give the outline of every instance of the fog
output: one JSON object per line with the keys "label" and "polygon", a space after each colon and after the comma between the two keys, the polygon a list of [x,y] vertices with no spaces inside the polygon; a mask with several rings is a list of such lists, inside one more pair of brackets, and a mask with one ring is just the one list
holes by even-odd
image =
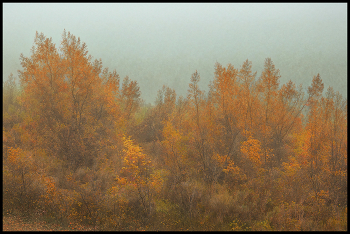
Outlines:
{"label": "fog", "polygon": [[226,3],[216,4],[175,3],[151,4],[134,3],[112,4],[65,4],[61,3],[49,4],[27,4],[4,3],[3,8],[3,79],[7,79],[10,73],[17,75],[17,70],[21,69],[19,57],[21,53],[29,57],[36,31],[44,33],[46,37],[51,37],[59,48],[64,28],[86,43],[90,54],[95,58],[101,58],[104,66],[111,70],[116,69],[122,80],[126,75],[139,83],[143,99],[152,104],[163,84],[175,89],[178,95],[186,95],[191,75],[197,70],[201,77],[200,86],[207,91],[209,82],[214,76],[214,66],[217,61],[224,66],[230,63],[239,69],[245,60],[249,59],[253,64],[252,70],[258,72],[258,78],[263,68],[265,58],[270,57],[280,71],[282,84],[290,80],[297,84],[303,84],[304,88],[310,85],[313,77],[319,73],[325,85],[325,90],[330,86],[347,98],[347,3],[307,4],[302,3],[264,4],[251,3],[247,4]]}

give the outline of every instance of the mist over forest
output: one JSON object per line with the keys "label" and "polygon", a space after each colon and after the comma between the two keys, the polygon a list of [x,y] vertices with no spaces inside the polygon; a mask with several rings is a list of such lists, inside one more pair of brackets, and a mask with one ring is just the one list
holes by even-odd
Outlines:
{"label": "mist over forest", "polygon": [[346,31],[346,4],[4,4],[4,50],[3,95],[3,231],[71,231],[75,230],[86,231],[347,231],[347,158]]}
{"label": "mist over forest", "polygon": [[36,31],[51,37],[58,47],[64,30],[69,31],[86,43],[90,54],[97,59],[101,58],[105,67],[116,69],[121,78],[128,76],[139,83],[143,99],[149,103],[154,103],[157,91],[165,84],[174,89],[181,95],[185,95],[191,74],[196,70],[201,74],[201,87],[207,89],[209,82],[214,76],[214,68],[216,61],[226,66],[229,62],[238,69],[246,59],[253,61],[252,68],[260,77],[265,58],[270,57],[281,72],[281,82],[293,81],[306,87],[310,84],[312,77],[319,72],[326,86],[332,85],[334,89],[347,96],[347,4],[173,4],[4,4],[3,45],[3,79],[7,79],[11,71],[15,76],[20,68],[19,59],[20,54],[29,55]]}

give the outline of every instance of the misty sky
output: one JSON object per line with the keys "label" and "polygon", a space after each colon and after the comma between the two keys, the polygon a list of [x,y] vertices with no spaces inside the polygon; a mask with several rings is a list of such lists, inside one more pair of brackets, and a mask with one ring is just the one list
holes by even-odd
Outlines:
{"label": "misty sky", "polygon": [[17,70],[21,69],[19,57],[21,53],[29,57],[36,31],[44,33],[46,37],[51,37],[58,48],[61,41],[63,30],[69,31],[86,43],[90,54],[95,58],[101,58],[104,66],[111,70],[116,69],[122,80],[126,75],[139,83],[143,99],[147,102],[153,103],[163,84],[175,89],[178,95],[186,95],[191,75],[197,70],[201,75],[200,87],[206,90],[210,81],[214,76],[214,66],[217,61],[224,66],[230,63],[239,69],[246,59],[252,60],[253,72],[257,71],[259,77],[263,68],[265,58],[270,57],[281,73],[281,85],[290,80],[297,84],[303,84],[304,89],[310,85],[313,77],[319,73],[325,85],[325,90],[330,86],[347,98],[347,3],[307,4],[303,3],[261,4],[254,3],[246,4],[227,3],[223,4],[205,3],[200,4],[192,3],[145,4],[140,3],[108,4],[67,4],[60,3],[50,4],[24,4],[5,3],[3,7],[3,80],[7,78],[11,72],[17,76]]}

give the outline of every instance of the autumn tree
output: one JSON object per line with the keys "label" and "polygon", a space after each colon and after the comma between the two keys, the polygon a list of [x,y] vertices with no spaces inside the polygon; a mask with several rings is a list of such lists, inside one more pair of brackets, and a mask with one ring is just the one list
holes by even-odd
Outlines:
{"label": "autumn tree", "polygon": [[158,91],[156,100],[155,105],[156,103],[156,109],[159,111],[157,115],[164,116],[163,119],[166,120],[169,116],[173,110],[174,106],[175,108],[176,100],[176,95],[175,90],[170,88],[170,87],[164,85],[161,87],[163,88]]}
{"label": "autumn tree", "polygon": [[311,86],[308,89],[308,93],[312,98],[309,100],[310,106],[308,118],[308,122],[306,127],[308,132],[308,153],[307,153],[309,164],[309,175],[312,185],[313,191],[315,192],[316,198],[321,189],[320,178],[321,167],[322,159],[321,155],[323,146],[322,142],[323,128],[318,124],[322,121],[320,101],[321,99],[324,86],[320,77],[319,74],[313,78]]}
{"label": "autumn tree", "polygon": [[102,71],[102,64],[101,60],[92,61],[92,57],[89,54],[85,43],[81,43],[79,39],[69,33],[64,32],[60,50],[57,50],[51,39],[47,38],[42,34],[37,33],[35,39],[31,57],[25,57],[21,54],[21,63],[23,70],[19,71],[22,85],[24,89],[22,101],[28,116],[26,120],[31,136],[34,140],[32,147],[39,147],[45,149],[49,154],[69,161],[70,166],[77,167],[81,165],[92,165],[94,156],[99,152],[103,143],[115,139],[116,136],[112,129],[116,129],[120,121],[120,111],[116,100],[119,84],[119,77],[116,72],[110,73],[106,70]]}
{"label": "autumn tree", "polygon": [[273,112],[276,108],[276,102],[277,94],[279,86],[279,79],[280,77],[279,70],[275,68],[275,66],[270,58],[265,59],[264,69],[261,74],[258,80],[257,87],[260,94],[263,105],[260,111],[260,116],[261,118],[260,123],[260,127],[262,146],[264,153],[264,161],[270,163],[271,159],[267,159],[267,153],[270,149],[271,139],[272,137],[271,124],[273,121]]}
{"label": "autumn tree", "polygon": [[189,111],[188,126],[191,130],[192,134],[190,141],[195,154],[198,158],[198,161],[201,173],[205,182],[212,182],[213,177],[212,176],[213,172],[211,167],[212,155],[212,150],[211,141],[209,133],[209,127],[211,126],[206,125],[210,116],[206,115],[206,101],[204,96],[204,92],[199,88],[198,84],[200,80],[200,76],[197,71],[191,75],[191,83],[189,84],[188,95],[187,97],[189,101]]}
{"label": "autumn tree", "polygon": [[[321,145],[321,148],[318,154],[321,173],[321,180],[325,191],[329,191],[331,200],[337,204],[342,203],[344,204],[344,194],[346,186],[345,178],[346,174],[347,157],[345,152],[347,151],[346,142],[347,138],[346,127],[346,103],[338,92],[336,94],[330,86],[324,96],[320,99],[320,111],[318,115],[320,116],[319,123],[322,127],[319,140]],[[344,122],[341,125],[339,121]]]}
{"label": "autumn tree", "polygon": [[163,147],[163,156],[164,166],[170,173],[168,179],[169,189],[176,190],[180,183],[186,181],[189,173],[189,168],[191,164],[188,158],[188,138],[181,130],[181,128],[176,128],[171,120],[167,120],[165,124],[163,131],[164,140],[161,142]]}
{"label": "autumn tree", "polygon": [[140,93],[141,95],[137,81],[131,81],[127,75],[123,80],[122,84],[121,95],[122,103],[125,119],[128,121],[136,111],[138,108],[140,104]]}
{"label": "autumn tree", "polygon": [[[161,180],[153,170],[152,162],[146,154],[144,154],[142,148],[137,145],[129,138],[123,138],[124,149],[123,166],[120,174],[116,176],[117,186],[113,188],[114,192],[121,194],[124,192],[127,192],[128,199],[131,206],[134,205],[136,209],[135,217],[141,216],[141,217],[145,222],[149,219],[152,214],[154,206],[153,199],[156,191],[159,191],[159,187],[161,186]],[[139,212],[137,208],[141,208],[141,214],[136,214]],[[132,201],[134,197],[136,197],[136,201]]]}
{"label": "autumn tree", "polygon": [[330,126],[331,130],[330,133],[331,137],[327,139],[332,142],[330,142],[330,156],[329,163],[331,174],[330,190],[332,191],[332,195],[334,196],[335,204],[337,204],[340,199],[340,203],[345,204],[347,191],[346,193],[347,181],[346,177],[347,173],[347,108],[347,99],[346,101],[338,91],[333,95],[332,90],[330,90],[328,99],[331,99],[333,103],[332,113],[330,119]]}
{"label": "autumn tree", "polygon": [[212,86],[211,92],[213,105],[215,109],[215,122],[217,123],[215,127],[218,132],[216,134],[216,138],[221,140],[216,142],[216,147],[217,153],[231,157],[235,157],[234,148],[234,144],[237,137],[240,131],[239,116],[243,114],[238,104],[238,86],[238,79],[237,81],[238,71],[230,63],[227,68],[223,67],[218,63],[216,63],[215,72],[215,77]]}
{"label": "autumn tree", "polygon": [[250,131],[253,127],[253,123],[257,122],[254,117],[256,116],[255,112],[254,107],[256,107],[256,103],[257,93],[255,89],[256,87],[255,82],[255,78],[257,73],[252,73],[252,62],[247,59],[243,64],[238,74],[238,76],[240,83],[241,87],[241,91],[239,97],[238,97],[241,103],[243,111],[244,125],[244,129],[246,130],[250,129]]}
{"label": "autumn tree", "polygon": [[283,84],[281,88],[278,92],[275,102],[275,106],[273,120],[270,124],[272,134],[271,139],[272,141],[270,145],[274,152],[275,158],[274,158],[276,165],[280,165],[282,161],[286,160],[289,153],[286,149],[286,145],[291,146],[292,142],[291,135],[293,132],[300,131],[302,127],[302,117],[301,112],[303,109],[305,104],[304,95],[302,91],[302,86],[299,86],[297,89],[292,81],[289,81],[287,84]]}

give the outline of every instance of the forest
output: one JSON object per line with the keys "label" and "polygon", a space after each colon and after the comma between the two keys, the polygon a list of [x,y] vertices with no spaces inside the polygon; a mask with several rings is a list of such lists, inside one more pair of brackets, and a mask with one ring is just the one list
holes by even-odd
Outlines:
{"label": "forest", "polygon": [[202,231],[347,231],[347,99],[331,87],[325,88],[319,73],[310,78],[310,86],[305,88],[291,81],[280,85],[280,72],[270,58],[266,58],[261,74],[252,71],[252,62],[246,59],[241,66],[214,64],[215,71],[207,91],[199,89],[200,75],[196,70],[190,78],[186,97],[178,96],[173,88],[164,86],[159,90],[154,104],[144,104],[138,83],[127,76],[121,79],[116,71],[103,67],[101,59],[95,61],[88,52],[87,45],[69,32],[64,31],[59,48],[42,33],[36,33],[30,57],[20,56],[22,69],[18,71],[18,78],[11,74],[3,84],[3,215],[16,214],[25,217],[37,217],[66,226],[77,224],[91,227],[95,230]]}

